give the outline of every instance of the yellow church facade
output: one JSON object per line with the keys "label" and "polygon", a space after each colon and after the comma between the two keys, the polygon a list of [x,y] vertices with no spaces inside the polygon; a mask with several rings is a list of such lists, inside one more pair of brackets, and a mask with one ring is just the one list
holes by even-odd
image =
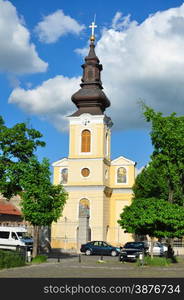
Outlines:
{"label": "yellow church facade", "polygon": [[110,106],[110,102],[102,90],[103,89],[100,76],[102,68],[98,58],[95,53],[94,39],[91,39],[89,54],[85,59],[85,63],[83,66],[83,73],[81,89],[72,96],[72,100],[78,109],[74,114],[68,117],[69,121],[69,156],[53,163],[53,176],[54,184],[62,183],[65,189],[68,193],[68,198],[61,217],[58,221],[52,224],[51,233],[51,244],[53,248],[58,248],[65,251],[70,250],[78,251],[82,243],[94,240],[105,241],[114,245],[122,245],[127,241],[132,240],[132,235],[124,232],[117,222],[124,207],[131,204],[131,200],[133,195],[132,188],[135,178],[135,167],[136,163],[122,156],[111,161],[111,131],[112,123],[111,118],[104,113],[106,108]]}

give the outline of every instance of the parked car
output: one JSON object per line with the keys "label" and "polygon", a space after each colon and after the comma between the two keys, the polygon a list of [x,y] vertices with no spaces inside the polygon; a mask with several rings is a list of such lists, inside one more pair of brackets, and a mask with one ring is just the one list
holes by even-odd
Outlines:
{"label": "parked car", "polygon": [[148,251],[148,245],[144,242],[127,242],[121,250],[119,256],[119,260],[122,261],[135,261],[140,257],[140,253],[141,254],[147,255]]}
{"label": "parked car", "polygon": [[27,229],[23,227],[5,226],[0,226],[0,249],[13,250],[17,250],[23,247],[27,247],[27,250],[32,251],[33,247],[33,240],[32,238],[28,236]]}
{"label": "parked car", "polygon": [[[168,248],[166,245],[157,241],[153,243],[153,255],[156,256],[166,256]],[[151,253],[151,244],[152,243],[148,242],[149,249],[148,250],[149,256]]]}
{"label": "parked car", "polygon": [[87,255],[97,254],[98,255],[107,255],[116,256],[120,253],[120,249],[119,247],[115,247],[103,241],[92,241],[85,244],[82,244],[80,250],[81,252],[86,254]]}

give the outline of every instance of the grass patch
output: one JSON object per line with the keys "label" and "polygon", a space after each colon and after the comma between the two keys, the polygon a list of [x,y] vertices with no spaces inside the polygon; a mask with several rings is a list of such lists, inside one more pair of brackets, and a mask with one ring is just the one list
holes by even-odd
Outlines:
{"label": "grass patch", "polygon": [[106,263],[106,261],[100,259],[96,262],[99,263]]}
{"label": "grass patch", "polygon": [[32,263],[38,263],[36,264],[42,263],[47,261],[47,256],[43,255],[38,255],[32,259]]}
{"label": "grass patch", "polygon": [[0,250],[0,269],[15,267],[23,266],[27,263],[25,263],[25,258],[20,252],[14,251]]}
{"label": "grass patch", "polygon": [[[154,266],[167,266],[171,264],[172,263],[176,263],[178,262],[175,256],[173,259],[164,257],[155,257],[151,258],[150,256],[145,256],[144,259],[144,264],[142,265]],[[138,266],[139,266],[143,264],[139,261],[137,262]]]}

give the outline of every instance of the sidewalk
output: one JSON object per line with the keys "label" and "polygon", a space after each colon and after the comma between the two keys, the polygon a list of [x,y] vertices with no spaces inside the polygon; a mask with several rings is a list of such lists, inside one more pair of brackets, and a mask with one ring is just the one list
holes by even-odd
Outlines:
{"label": "sidewalk", "polygon": [[49,258],[48,262],[40,264],[36,264],[24,267],[15,268],[0,270],[0,278],[85,278],[143,278],[178,278],[184,278],[184,259],[181,260],[181,262],[164,267],[137,266],[135,263],[123,263],[119,262],[117,257],[113,258],[104,256],[102,262],[99,261],[101,257],[95,256],[88,257],[81,255],[81,263],[78,256],[72,256],[65,258],[61,258],[59,262],[57,258]]}

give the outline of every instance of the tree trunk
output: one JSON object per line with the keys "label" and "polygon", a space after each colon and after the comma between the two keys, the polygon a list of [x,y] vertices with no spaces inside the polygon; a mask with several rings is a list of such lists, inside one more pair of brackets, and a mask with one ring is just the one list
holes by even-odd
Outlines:
{"label": "tree trunk", "polygon": [[153,252],[154,238],[153,237],[149,237],[151,238],[151,244],[150,249],[151,259],[153,259]]}
{"label": "tree trunk", "polygon": [[33,240],[34,238],[33,245],[33,252],[32,254],[33,258],[37,256],[38,252],[39,240],[39,226],[35,225],[34,224],[33,231]]}
{"label": "tree trunk", "polygon": [[173,248],[174,239],[172,238],[168,238],[167,241],[168,245],[169,245]]}
{"label": "tree trunk", "polygon": [[[173,203],[173,199],[174,191],[169,185],[169,189],[168,202]],[[168,238],[168,246],[169,244],[172,248],[173,246],[174,239],[172,238]]]}
{"label": "tree trunk", "polygon": [[169,188],[168,202],[173,203],[173,196],[174,192],[173,189]]}

